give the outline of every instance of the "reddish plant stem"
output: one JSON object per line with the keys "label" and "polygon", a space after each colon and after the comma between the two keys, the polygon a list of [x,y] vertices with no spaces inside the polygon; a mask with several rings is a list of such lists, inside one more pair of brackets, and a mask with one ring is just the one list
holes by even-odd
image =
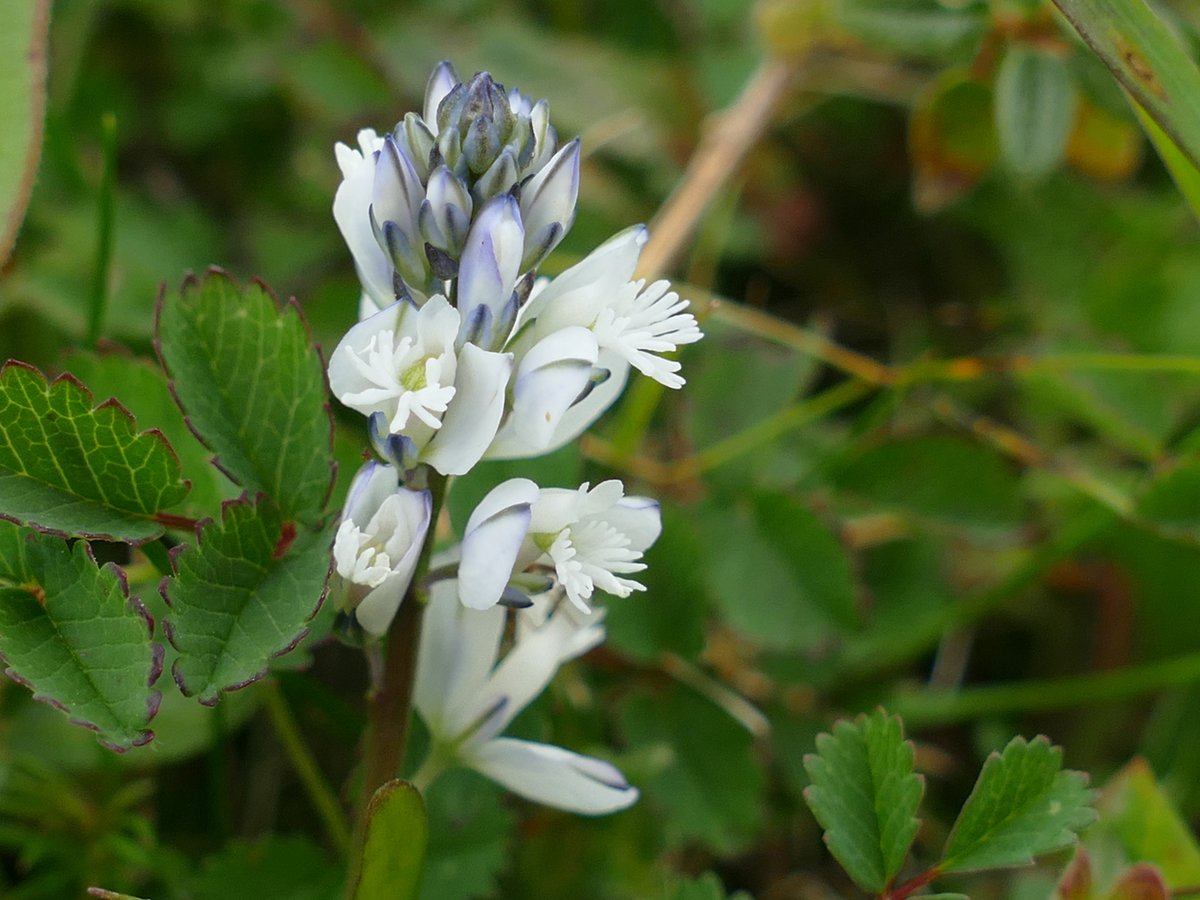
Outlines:
{"label": "reddish plant stem", "polygon": [[184,531],[193,531],[198,527],[200,520],[164,512],[159,512],[154,515],[153,520],[158,523],[168,528]]}
{"label": "reddish plant stem", "polygon": [[880,900],[906,900],[915,892],[932,882],[940,873],[938,868],[934,866],[904,883],[885,892]]}

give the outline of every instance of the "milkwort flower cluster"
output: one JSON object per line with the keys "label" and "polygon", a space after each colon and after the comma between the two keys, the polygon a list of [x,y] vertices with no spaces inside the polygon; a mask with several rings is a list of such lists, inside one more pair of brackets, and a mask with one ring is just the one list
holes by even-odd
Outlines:
{"label": "milkwort flower cluster", "polygon": [[[431,484],[445,476],[464,475],[483,459],[526,458],[548,453],[573,440],[614,402],[634,369],[674,389],[684,384],[672,351],[701,337],[696,321],[667,282],[632,278],[647,231],[640,226],[624,230],[552,280],[537,278],[537,269],[574,222],[580,175],[580,141],[560,145],[546,104],[506,90],[484,72],[463,83],[445,62],[430,77],[422,114],[408,113],[391,133],[359,132],[357,150],[338,143],[335,153],[344,178],[332,204],[335,219],[353,256],[363,289],[358,320],[329,357],[329,385],[341,403],[367,417],[374,458],[354,478],[333,547],[343,632],[370,642],[385,633],[408,592],[434,522]],[[662,529],[658,506],[653,500],[626,496],[620,481],[548,489],[520,477],[496,486],[470,515],[462,542],[436,559],[420,646],[415,702],[434,739],[426,773],[454,764],[468,765],[530,799],[582,813],[608,813],[634,803],[638,794],[610,764],[556,747],[499,736],[509,721],[543,690],[560,666],[604,640],[603,609],[593,605],[596,590],[623,597],[644,587],[633,577],[645,567],[640,558]],[[516,616],[515,638],[501,654],[507,617]]]}

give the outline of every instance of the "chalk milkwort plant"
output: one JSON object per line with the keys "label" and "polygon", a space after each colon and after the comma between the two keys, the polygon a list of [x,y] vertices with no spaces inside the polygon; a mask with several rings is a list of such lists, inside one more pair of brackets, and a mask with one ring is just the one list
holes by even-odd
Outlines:
{"label": "chalk milkwort plant", "polygon": [[[370,716],[354,834],[338,830],[339,813],[326,817],[331,840],[348,854],[347,897],[415,897],[427,833],[420,795],[449,767],[469,767],[529,800],[586,815],[613,813],[636,803],[638,792],[611,763],[557,746],[504,736],[506,726],[547,687],[559,668],[605,640],[603,593],[623,598],[641,589],[642,555],[661,533],[658,504],[627,493],[620,481],[548,486],[517,476],[494,486],[470,513],[460,542],[436,547],[448,486],[484,460],[522,460],[547,454],[578,438],[618,397],[634,370],[672,389],[684,385],[675,351],[702,338],[695,318],[666,281],[646,282],[633,276],[648,233],[641,225],[621,232],[551,280],[537,271],[573,223],[580,178],[580,141],[559,142],[545,101],[536,102],[480,73],[463,82],[445,62],[431,74],[422,113],[410,112],[386,135],[363,129],[355,147],[335,147],[342,178],[332,209],[361,281],[357,320],[323,364],[295,302],[280,303],[259,281],[243,287],[217,268],[159,296],[154,343],[177,410],[164,403],[161,429],[143,430],[117,399],[99,403],[76,376],[48,379],[27,365],[10,361],[0,372],[0,648],[12,677],[117,752],[151,743],[165,666],[179,691],[207,706],[262,677],[305,638],[323,601],[334,605],[333,634],[367,654]],[[923,788],[898,720],[881,712],[837,725],[805,762],[812,784],[806,796],[836,857],[859,887],[885,898],[912,897],[946,874],[1022,863],[1069,844],[1092,816],[1084,777],[1060,770],[1060,754],[1044,740],[1016,740],[988,762],[937,863],[902,881]],[[362,416],[365,460],[344,498],[335,498],[328,388],[339,403]],[[156,623],[114,562],[98,563],[93,547],[131,544],[160,572],[165,615]],[[427,727],[428,747],[410,782],[400,780],[413,708]]]}
{"label": "chalk milkwort plant", "polygon": [[[620,481],[552,486],[517,477],[496,485],[471,513],[460,544],[434,548],[449,481],[488,459],[522,459],[546,454],[574,440],[616,400],[634,369],[673,389],[684,385],[674,351],[701,338],[695,318],[667,282],[633,278],[646,229],[627,228],[550,281],[537,270],[573,223],[580,175],[580,141],[560,144],[545,101],[536,102],[480,73],[464,82],[443,62],[429,80],[424,107],[384,134],[362,130],[355,147],[335,148],[343,177],[332,208],[360,277],[359,319],[332,352],[325,369],[295,302],[280,303],[261,282],[242,286],[216,268],[159,297],[154,344],[176,405],[160,429],[145,430],[117,399],[99,403],[76,376],[48,379],[28,365],[10,361],[0,372],[0,647],[10,676],[117,752],[151,743],[165,665],[180,693],[208,705],[261,678],[305,637],[323,600],[336,606],[335,634],[364,650],[370,663],[370,715],[356,833],[331,836],[350,852],[349,896],[406,896],[417,889],[424,823],[418,794],[450,766],[470,767],[530,800],[585,814],[607,814],[633,805],[639,793],[612,764],[562,748],[502,735],[509,722],[544,690],[562,664],[596,647],[606,637],[601,592],[623,597],[641,589],[642,555],[662,530],[658,506],[652,499],[627,495]],[[332,423],[326,383],[339,403],[361,414],[370,449],[345,498],[333,498]],[[166,614],[156,623],[114,562],[98,563],[96,545],[131,544],[159,569]],[[411,785],[398,781],[413,706],[431,735],[428,752]]]}

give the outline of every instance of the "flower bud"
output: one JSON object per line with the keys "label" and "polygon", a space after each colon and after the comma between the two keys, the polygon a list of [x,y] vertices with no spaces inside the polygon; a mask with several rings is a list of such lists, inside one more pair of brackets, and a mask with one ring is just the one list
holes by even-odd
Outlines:
{"label": "flower bud", "polygon": [[522,271],[527,271],[537,266],[559,242],[574,221],[579,186],[580,142],[577,138],[558,151],[548,164],[528,180],[521,189],[520,198],[521,217],[525,230],[524,255],[521,266]]}
{"label": "flower bud", "polygon": [[473,321],[477,307],[486,306],[494,319],[499,319],[510,300],[519,275],[524,241],[524,233],[517,201],[509,195],[501,195],[487,202],[477,215],[469,231],[460,261],[457,304],[465,323]]}
{"label": "flower bud", "polygon": [[433,171],[429,178],[426,194],[418,216],[421,234],[423,239],[455,260],[459,257],[468,233],[473,205],[470,195],[461,183],[443,164]]}

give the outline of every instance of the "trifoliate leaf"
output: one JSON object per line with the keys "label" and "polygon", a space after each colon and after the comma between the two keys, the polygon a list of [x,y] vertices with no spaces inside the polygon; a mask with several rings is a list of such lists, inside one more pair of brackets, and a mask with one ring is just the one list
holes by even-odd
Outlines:
{"label": "trifoliate leaf", "polygon": [[818,735],[817,753],[805,756],[804,764],[812,783],[803,794],[823,830],[830,851],[854,881],[867,892],[884,892],[903,864],[920,823],[915,817],[924,789],[923,779],[914,772],[914,749],[904,738],[901,721],[880,709],[852,721],[842,720],[834,724],[832,733]]}
{"label": "trifoliate leaf", "polygon": [[292,649],[304,637],[306,623],[313,617],[323,597],[330,561],[328,531],[297,531],[272,503],[261,497],[256,504],[245,499],[225,505],[221,521],[209,521],[202,529],[197,546],[184,546],[174,559],[176,576],[164,580],[161,590],[172,610],[163,623],[170,641],[180,654],[171,671],[183,692],[207,704],[216,703],[222,691],[239,688],[265,676],[270,658]]}
{"label": "trifoliate leaf", "polygon": [[372,797],[367,809],[367,831],[358,878],[354,893],[355,900],[414,900],[418,895],[428,836],[428,823],[421,794],[408,782],[395,780],[380,787]]}
{"label": "trifoliate leaf", "polygon": [[263,285],[256,283],[241,291],[223,272],[212,270],[202,279],[189,278],[179,294],[164,294],[158,310],[157,345],[174,393],[196,434],[217,455],[216,463],[251,494],[263,492],[289,517],[309,524],[320,518],[332,482],[331,421],[326,401],[323,367],[295,303],[281,307]]}
{"label": "trifoliate leaf", "polygon": [[1088,789],[1086,773],[1062,770],[1062,751],[1040,736],[1031,741],[1015,737],[1001,753],[992,753],[985,763],[974,788],[953,827],[938,868],[944,872],[968,871],[1031,864],[1036,856],[1067,847],[1075,842],[1077,832],[1097,818],[1091,806],[1094,792]]}
{"label": "trifoliate leaf", "polygon": [[111,564],[98,568],[85,541],[70,545],[62,539],[0,521],[0,653],[8,664],[7,674],[33,691],[36,697],[63,711],[72,721],[96,732],[102,744],[119,751],[150,742],[154,734],[146,727],[157,710],[160,694],[150,688],[161,672],[162,647],[151,642],[150,619],[136,599],[130,600],[122,571]]}
{"label": "trifoliate leaf", "polygon": [[164,529],[152,517],[184,499],[189,488],[180,478],[178,459],[158,431],[138,432],[135,421],[125,408],[112,399],[94,407],[91,393],[73,377],[64,375],[48,383],[39,371],[11,360],[0,369],[0,515],[60,534],[143,542],[161,535]]}

